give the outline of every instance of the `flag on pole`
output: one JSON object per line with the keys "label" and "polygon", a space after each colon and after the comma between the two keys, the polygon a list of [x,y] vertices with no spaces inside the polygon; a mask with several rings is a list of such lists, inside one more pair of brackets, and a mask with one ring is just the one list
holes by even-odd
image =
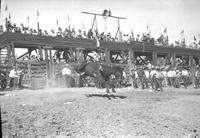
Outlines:
{"label": "flag on pole", "polygon": [[58,19],[57,17],[56,24],[57,22],[57,28],[59,26]]}
{"label": "flag on pole", "polygon": [[184,30],[182,30],[181,34],[184,34]]}
{"label": "flag on pole", "polygon": [[198,31],[198,38],[200,41],[200,33]]}
{"label": "flag on pole", "polygon": [[29,25],[29,15],[27,15],[27,22]]}
{"label": "flag on pole", "polygon": [[149,25],[147,25],[147,34],[149,34],[150,36],[151,32],[149,28]]}
{"label": "flag on pole", "polygon": [[134,37],[133,28],[132,30],[131,28],[131,35],[133,39]]}
{"label": "flag on pole", "polygon": [[29,15],[27,15],[27,26],[29,29]]}
{"label": "flag on pole", "polygon": [[39,20],[39,11],[37,9],[37,20]]}
{"label": "flag on pole", "polygon": [[83,22],[82,25],[82,29],[85,30],[85,26]]}
{"label": "flag on pole", "polygon": [[7,12],[8,8],[6,3],[5,11]]}
{"label": "flag on pole", "polygon": [[39,21],[39,11],[37,9],[37,24],[38,34],[40,30]]}
{"label": "flag on pole", "polygon": [[197,40],[195,36],[194,37],[194,41],[196,41]]}
{"label": "flag on pole", "polygon": [[9,11],[9,21],[11,21],[11,13]]}
{"label": "flag on pole", "polygon": [[164,30],[164,33],[167,33],[167,26]]}

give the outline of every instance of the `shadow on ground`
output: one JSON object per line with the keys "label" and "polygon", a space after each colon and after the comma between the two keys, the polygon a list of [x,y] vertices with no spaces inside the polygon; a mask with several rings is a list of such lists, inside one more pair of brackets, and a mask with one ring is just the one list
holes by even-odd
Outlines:
{"label": "shadow on ground", "polygon": [[119,95],[107,94],[86,94],[86,97],[97,97],[108,98],[109,100],[114,99],[118,99],[116,98],[124,99],[128,97],[126,96]]}

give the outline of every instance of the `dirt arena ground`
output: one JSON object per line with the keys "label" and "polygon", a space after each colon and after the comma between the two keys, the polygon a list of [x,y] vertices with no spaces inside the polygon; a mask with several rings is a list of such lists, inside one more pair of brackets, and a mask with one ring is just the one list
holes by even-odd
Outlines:
{"label": "dirt arena ground", "polygon": [[111,95],[106,95],[105,90],[93,88],[66,88],[38,90],[18,90],[10,92],[0,92],[1,109],[3,133],[3,137],[8,138],[16,137],[31,138],[41,138],[39,137],[53,138],[131,138],[186,138],[191,131],[196,129],[199,134],[200,128],[200,89],[187,89],[181,88],[179,89],[165,88],[163,92],[153,92],[150,90],[135,90],[130,87],[128,88],[116,89],[117,93],[115,96]]}

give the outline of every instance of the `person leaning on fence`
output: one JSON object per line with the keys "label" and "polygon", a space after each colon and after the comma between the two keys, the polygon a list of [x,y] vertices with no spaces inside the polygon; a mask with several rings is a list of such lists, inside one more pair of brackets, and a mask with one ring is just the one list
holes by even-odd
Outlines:
{"label": "person leaning on fence", "polygon": [[9,84],[10,88],[14,88],[14,89],[18,87],[19,85],[20,79],[21,77],[20,76],[22,75],[22,71],[17,71],[17,70],[14,66],[13,68],[10,72],[9,74],[10,82]]}

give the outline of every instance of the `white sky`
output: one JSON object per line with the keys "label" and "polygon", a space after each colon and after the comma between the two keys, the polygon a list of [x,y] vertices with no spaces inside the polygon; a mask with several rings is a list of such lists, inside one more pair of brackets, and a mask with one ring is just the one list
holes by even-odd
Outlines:
{"label": "white sky", "polygon": [[[12,23],[16,23],[18,26],[21,23],[27,24],[27,14],[30,18],[29,23],[31,28],[37,28],[37,10],[39,10],[40,16],[40,28],[48,30],[49,33],[51,29],[56,29],[56,20],[58,17],[59,25],[64,29],[68,24],[68,15],[71,22],[69,22],[70,26],[75,28],[75,30],[82,29],[83,23],[87,31],[90,27],[91,28],[93,16],[80,13],[81,11],[85,11],[98,13],[102,13],[104,9],[112,10],[112,16],[119,16],[127,18],[126,20],[122,20],[120,21],[122,33],[131,33],[131,29],[133,29],[134,34],[141,34],[146,32],[146,27],[148,24],[153,37],[157,38],[164,30],[166,26],[167,28],[170,43],[176,40],[180,40],[180,35],[183,28],[185,33],[186,43],[188,44],[192,42],[195,34],[197,36],[198,32],[200,32],[200,20],[199,16],[200,10],[200,0],[2,0],[2,13],[1,20],[6,17],[5,9],[5,5],[8,4],[8,10],[11,14]],[[117,28],[117,20],[108,18],[107,23],[107,31],[110,32],[114,36],[116,32]],[[103,17],[97,17],[97,23],[99,32],[104,32],[104,22]]]}

